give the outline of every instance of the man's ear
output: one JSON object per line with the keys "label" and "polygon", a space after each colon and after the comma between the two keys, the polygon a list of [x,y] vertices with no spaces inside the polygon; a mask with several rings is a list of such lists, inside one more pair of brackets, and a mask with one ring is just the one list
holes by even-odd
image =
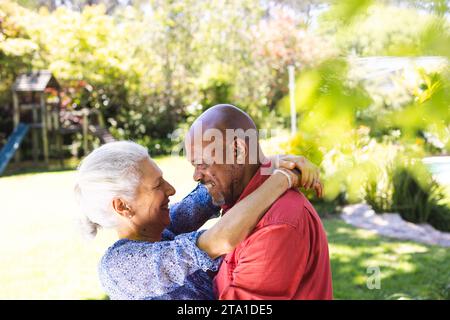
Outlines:
{"label": "man's ear", "polygon": [[126,218],[131,218],[133,215],[130,208],[125,201],[119,198],[114,198],[112,201],[112,206],[116,213]]}
{"label": "man's ear", "polygon": [[236,164],[245,164],[246,159],[248,150],[247,147],[247,146],[244,140],[239,138],[236,138],[234,142],[234,148],[235,154]]}

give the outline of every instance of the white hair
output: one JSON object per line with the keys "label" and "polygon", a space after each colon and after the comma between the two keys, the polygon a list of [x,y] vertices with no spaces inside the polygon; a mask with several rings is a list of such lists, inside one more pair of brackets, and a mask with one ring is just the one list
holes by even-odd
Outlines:
{"label": "white hair", "polygon": [[141,161],[149,157],[148,150],[144,147],[136,143],[129,141],[118,141],[105,144],[96,149],[83,159],[78,168],[74,191],[81,210],[81,215],[79,220],[81,229],[84,235],[90,238],[94,238],[99,227],[108,228],[113,228],[118,225],[119,219],[112,206],[112,199],[119,197],[127,201],[134,199],[142,174],[139,167]]}

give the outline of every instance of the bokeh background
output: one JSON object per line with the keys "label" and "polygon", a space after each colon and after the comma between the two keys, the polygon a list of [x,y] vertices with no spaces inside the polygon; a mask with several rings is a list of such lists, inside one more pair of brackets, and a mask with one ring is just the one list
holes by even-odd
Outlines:
{"label": "bokeh background", "polygon": [[[329,238],[335,295],[336,299],[450,299],[450,252],[449,247],[382,236],[369,228],[355,228],[341,219],[341,212],[350,205],[365,203],[377,213],[397,212],[403,220],[421,226],[425,224],[447,236],[450,231],[450,120],[449,61],[450,53],[449,0],[348,0],[334,1],[254,0],[202,1],[198,0],[36,1],[0,0],[0,167],[4,164],[0,180],[1,217],[0,230],[0,299],[106,299],[97,279],[97,264],[103,252],[116,239],[113,232],[104,229],[91,243],[83,240],[76,230],[74,221],[78,212],[72,193],[74,169],[85,154],[109,140],[133,140],[147,147],[177,191],[172,201],[180,200],[194,185],[191,165],[182,157],[171,154],[179,145],[187,128],[200,113],[217,103],[231,103],[250,113],[260,129],[274,130],[262,143],[266,154],[289,153],[304,155],[320,166],[326,193],[322,200],[306,192],[322,217]],[[372,290],[367,287],[367,267],[378,266],[381,270],[381,289]],[[21,133],[17,123],[23,123],[27,129]],[[38,91],[36,82],[44,83]]]}

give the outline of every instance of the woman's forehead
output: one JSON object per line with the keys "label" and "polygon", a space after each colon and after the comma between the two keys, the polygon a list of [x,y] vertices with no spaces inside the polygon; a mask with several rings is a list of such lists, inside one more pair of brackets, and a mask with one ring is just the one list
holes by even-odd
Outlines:
{"label": "woman's forehead", "polygon": [[149,158],[145,160],[141,163],[141,165],[142,171],[145,178],[153,180],[157,180],[161,178],[162,174],[163,174],[161,169],[158,166],[155,161]]}

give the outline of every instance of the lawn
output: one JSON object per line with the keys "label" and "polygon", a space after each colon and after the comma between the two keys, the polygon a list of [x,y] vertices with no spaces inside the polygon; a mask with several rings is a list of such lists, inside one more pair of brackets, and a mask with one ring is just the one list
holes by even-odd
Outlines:
{"label": "lawn", "polygon": [[[340,219],[325,219],[324,223],[328,236],[330,249],[334,292],[335,298],[340,299],[450,299],[450,249],[432,246],[406,241],[400,241],[376,235],[374,232],[350,226]],[[367,286],[368,277],[373,274],[368,272],[368,267],[379,267],[381,277],[380,288],[369,290]]]}
{"label": "lawn", "polygon": [[[56,172],[16,175],[0,178],[0,190],[3,206],[0,228],[0,299],[101,299],[105,297],[97,279],[97,263],[103,252],[115,239],[113,231],[103,230],[94,241],[85,241],[79,235],[74,223],[74,218],[78,212],[71,191],[75,171]],[[325,219],[324,223],[328,234],[331,254],[335,297],[339,299],[394,299],[403,298],[426,299],[450,298],[450,250],[443,248],[390,239],[378,236],[368,231],[354,228],[337,219]],[[192,169],[185,159],[167,157],[156,159],[168,180],[178,189],[173,201],[177,201],[195,185],[191,177]],[[381,273],[381,289],[369,290],[366,285],[368,275],[367,267],[379,266]]]}

